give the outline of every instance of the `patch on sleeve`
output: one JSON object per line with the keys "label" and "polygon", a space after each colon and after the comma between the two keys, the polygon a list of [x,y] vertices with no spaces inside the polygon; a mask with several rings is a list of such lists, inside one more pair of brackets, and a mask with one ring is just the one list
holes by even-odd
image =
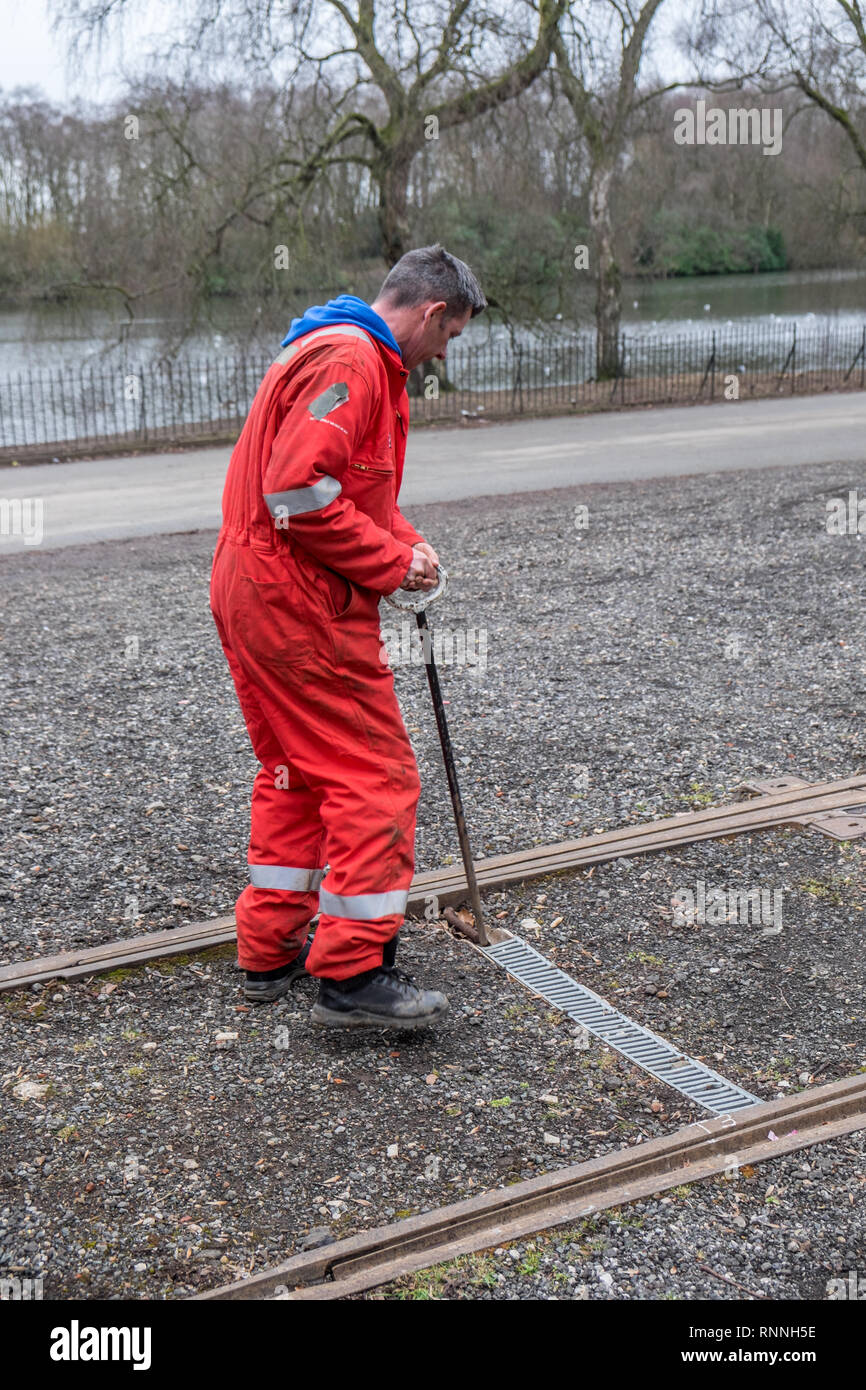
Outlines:
{"label": "patch on sleeve", "polygon": [[335,382],[309,404],[309,410],[315,419],[322,420],[334,410],[349,400],[348,384],[344,382]]}

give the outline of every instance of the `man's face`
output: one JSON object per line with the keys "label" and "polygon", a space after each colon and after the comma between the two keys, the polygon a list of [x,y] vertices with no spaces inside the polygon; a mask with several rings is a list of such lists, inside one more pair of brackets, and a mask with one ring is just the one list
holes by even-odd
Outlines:
{"label": "man's face", "polygon": [[424,361],[435,359],[445,361],[449,342],[460,335],[471,316],[471,308],[462,314],[446,318],[446,304],[442,301],[432,302],[418,306],[416,323],[407,340],[402,346],[404,365],[410,370]]}

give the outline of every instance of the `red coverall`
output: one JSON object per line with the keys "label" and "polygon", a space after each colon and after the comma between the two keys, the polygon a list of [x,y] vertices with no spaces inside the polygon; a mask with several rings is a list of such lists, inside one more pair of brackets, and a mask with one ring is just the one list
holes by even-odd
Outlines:
{"label": "red coverall", "polygon": [[352,323],[310,331],[286,347],[264,377],[230,462],[223,498],[223,520],[212,568],[211,607],[260,769],[253,784],[248,886],[236,904],[239,965],[253,971],[268,971],[291,961],[301,948],[316,910],[322,912],[306,968],[312,975],[341,979],[381,965],[383,945],[399,931],[413,874],[415,816],[420,787],[415,760],[399,709],[379,632],[378,599],[402,584],[420,538],[397,508],[408,426],[407,373],[398,354]]}

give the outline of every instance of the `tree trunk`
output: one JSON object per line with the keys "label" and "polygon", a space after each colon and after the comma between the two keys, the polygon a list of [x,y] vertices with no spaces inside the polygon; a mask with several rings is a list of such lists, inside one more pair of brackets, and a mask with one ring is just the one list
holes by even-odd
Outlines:
{"label": "tree trunk", "polygon": [[610,190],[613,174],[612,166],[602,163],[594,168],[590,179],[589,200],[590,227],[593,233],[596,264],[596,306],[597,358],[596,375],[598,380],[615,378],[619,370],[619,347],[621,312],[621,274],[614,254],[613,233],[610,211]]}
{"label": "tree trunk", "polygon": [[[389,270],[409,248],[410,232],[408,213],[408,194],[409,176],[415,149],[400,148],[387,150],[381,157],[375,173],[379,187],[379,221],[383,257]],[[448,391],[453,389],[447,377],[447,369],[440,361],[431,359],[414,368],[406,383],[410,396],[423,397],[426,379],[434,375],[439,381],[438,391]]]}
{"label": "tree trunk", "polygon": [[379,207],[378,211],[383,257],[389,269],[397,262],[409,247],[408,198],[408,186],[412,152],[386,151],[376,172],[379,186]]}

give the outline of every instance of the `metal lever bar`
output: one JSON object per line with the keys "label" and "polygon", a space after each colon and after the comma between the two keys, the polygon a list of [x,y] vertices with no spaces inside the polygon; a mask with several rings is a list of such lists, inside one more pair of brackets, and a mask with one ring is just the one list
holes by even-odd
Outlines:
{"label": "metal lever bar", "polygon": [[427,623],[426,612],[422,609],[415,614],[419,633],[442,753],[445,767],[468,889],[480,946],[488,945],[475,869],[465,818],[454,758],[444,707],[443,699],[433,652],[432,633]]}

